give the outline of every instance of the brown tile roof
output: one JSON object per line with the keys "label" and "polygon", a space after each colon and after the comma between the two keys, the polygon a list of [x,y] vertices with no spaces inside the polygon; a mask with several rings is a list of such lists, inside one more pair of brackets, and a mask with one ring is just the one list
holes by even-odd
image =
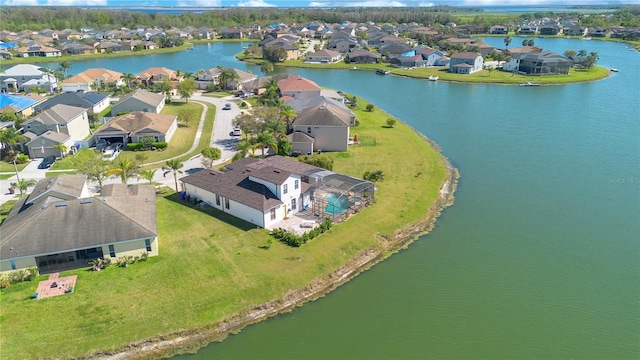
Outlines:
{"label": "brown tile roof", "polygon": [[92,68],[84,71],[68,79],[64,80],[65,83],[91,83],[98,79],[105,82],[110,83],[118,82],[117,81],[122,78],[123,74],[122,73],[102,68]]}
{"label": "brown tile roof", "polygon": [[140,79],[148,79],[155,78],[161,75],[164,77],[170,78],[171,79],[175,79],[175,71],[164,67],[151,67],[138,74],[137,77]]}
{"label": "brown tile roof", "polygon": [[281,80],[278,82],[278,86],[282,92],[301,91],[316,91],[321,89],[314,81],[304,78],[300,76],[294,76],[296,77],[291,77],[287,79]]}
{"label": "brown tile roof", "polygon": [[131,134],[147,129],[154,130],[164,134],[167,132],[176,119],[176,116],[150,113],[139,111],[135,111],[130,113],[115,117],[111,119],[95,132],[95,134],[111,130],[120,130]]}

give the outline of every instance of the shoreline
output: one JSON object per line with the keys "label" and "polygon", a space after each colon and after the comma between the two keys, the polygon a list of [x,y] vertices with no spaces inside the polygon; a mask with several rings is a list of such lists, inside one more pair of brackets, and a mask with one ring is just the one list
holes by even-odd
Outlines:
{"label": "shoreline", "polygon": [[88,359],[115,360],[168,357],[195,352],[213,342],[221,342],[230,335],[236,334],[248,326],[278,315],[291,312],[297,307],[301,307],[307,302],[316,300],[321,298],[375,265],[407,247],[421,236],[429,233],[434,227],[437,219],[445,208],[453,205],[460,175],[457,169],[453,167],[449,160],[441,154],[439,146],[423,134],[412,129],[425,141],[444,158],[447,171],[444,181],[440,187],[438,198],[431,204],[424,219],[416,223],[407,224],[394,232],[393,237],[386,236],[379,233],[374,235],[380,240],[378,244],[365,249],[329,274],[314,280],[304,287],[289,291],[280,298],[257,305],[243,312],[234,314],[221,321],[211,325],[157,336],[146,340],[130,344],[114,352],[97,352],[81,358]]}

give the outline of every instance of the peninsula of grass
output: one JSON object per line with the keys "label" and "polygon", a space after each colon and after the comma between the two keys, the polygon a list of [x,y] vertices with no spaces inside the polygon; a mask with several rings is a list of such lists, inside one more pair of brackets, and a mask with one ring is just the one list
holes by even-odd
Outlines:
{"label": "peninsula of grass", "polygon": [[515,74],[508,72],[497,70],[483,70],[470,74],[457,74],[449,72],[448,67],[425,67],[408,69],[395,67],[385,63],[375,64],[346,64],[342,62],[331,64],[315,64],[306,63],[302,60],[290,60],[276,65],[280,67],[292,67],[322,69],[343,69],[353,71],[374,71],[380,69],[389,71],[391,75],[396,75],[421,79],[427,79],[431,76],[436,76],[442,81],[464,83],[493,84],[498,84],[517,85],[529,81],[545,85],[548,84],[558,84],[573,83],[593,81],[605,78],[611,74],[609,70],[603,67],[595,66],[589,70],[571,68],[568,75],[556,75],[538,76]]}
{"label": "peninsula of grass", "polygon": [[[3,329],[12,329],[0,332],[0,359],[31,358],[67,358],[132,351],[147,344],[173,340],[169,353],[193,350],[209,341],[222,339],[225,334],[203,335],[194,340],[190,335],[205,334],[219,326],[237,330],[246,324],[263,319],[265,315],[247,316],[276,302],[299,304],[310,299],[301,294],[319,282],[335,283],[340,269],[350,263],[356,274],[361,270],[363,254],[374,256],[368,264],[379,261],[415,239],[417,234],[427,230],[438,212],[443,184],[450,184],[452,175],[445,158],[422,136],[400,121],[392,128],[387,127],[388,114],[376,107],[373,112],[363,111],[368,103],[360,98],[354,111],[361,125],[352,129],[362,145],[350,147],[348,152],[322,154],[334,158],[334,171],[361,177],[365,171],[383,170],[385,181],[378,183],[375,203],[343,223],[336,224],[330,231],[296,249],[275,241],[269,246],[267,231],[216,210],[191,208],[169,190],[157,196],[157,208],[160,255],[124,268],[114,267],[98,272],[79,270],[64,272],[60,276],[78,275],[74,294],[38,300],[29,300],[42,276],[32,282],[14,285],[1,291],[0,317]],[[192,338],[192,342],[176,344],[177,337]]]}

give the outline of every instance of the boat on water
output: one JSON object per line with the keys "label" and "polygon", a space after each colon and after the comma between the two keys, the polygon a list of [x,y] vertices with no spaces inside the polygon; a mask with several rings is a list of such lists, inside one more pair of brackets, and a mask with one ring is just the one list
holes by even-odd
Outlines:
{"label": "boat on water", "polygon": [[433,81],[438,81],[439,79],[439,77],[437,76],[429,76],[428,80]]}
{"label": "boat on water", "polygon": [[581,40],[592,40],[592,38],[590,37],[583,37],[585,38],[581,38]]}
{"label": "boat on water", "polygon": [[616,68],[611,68],[610,71],[613,72],[618,72],[620,71]]}
{"label": "boat on water", "polygon": [[525,83],[521,83],[520,86],[540,86],[540,84],[538,83],[534,83],[530,81],[529,81]]}
{"label": "boat on water", "polygon": [[390,72],[385,70],[379,69],[377,69],[376,72],[376,74],[381,75],[386,75],[390,74]]}

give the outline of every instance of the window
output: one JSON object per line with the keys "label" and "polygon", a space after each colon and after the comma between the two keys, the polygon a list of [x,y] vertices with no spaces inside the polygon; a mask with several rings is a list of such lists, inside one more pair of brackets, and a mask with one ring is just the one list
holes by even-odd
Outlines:
{"label": "window", "polygon": [[11,270],[16,270],[17,267],[16,266],[15,260],[11,259],[10,262]]}
{"label": "window", "polygon": [[299,187],[299,180],[296,179],[294,182],[294,188],[296,191]]}
{"label": "window", "polygon": [[288,192],[288,184],[285,183],[283,186],[282,190],[283,192],[283,194],[287,194]]}
{"label": "window", "polygon": [[216,205],[218,206],[222,205],[221,204],[220,196],[216,194]]}
{"label": "window", "polygon": [[150,239],[145,239],[145,243],[146,249],[147,252],[151,252],[152,251]]}
{"label": "window", "polygon": [[230,208],[229,199],[227,198],[225,198],[225,208],[228,209]]}
{"label": "window", "polygon": [[311,132],[311,127],[308,127],[307,132],[308,133],[310,134]]}
{"label": "window", "polygon": [[276,209],[274,208],[273,207],[270,211],[270,218],[271,220],[275,220],[276,216]]}
{"label": "window", "polygon": [[110,257],[114,258],[116,257],[115,248],[114,250],[114,245],[110,245],[108,246],[109,252]]}
{"label": "window", "polygon": [[297,202],[295,198],[291,199],[291,208],[294,212],[296,210],[297,206]]}

